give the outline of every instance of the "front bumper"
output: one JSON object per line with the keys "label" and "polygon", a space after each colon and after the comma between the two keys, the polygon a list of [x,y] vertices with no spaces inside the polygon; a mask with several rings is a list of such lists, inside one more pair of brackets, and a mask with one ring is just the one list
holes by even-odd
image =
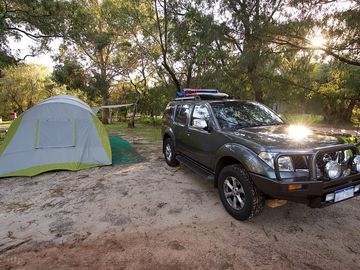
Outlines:
{"label": "front bumper", "polygon": [[[267,195],[273,198],[282,199],[306,204],[314,208],[318,208],[328,206],[335,203],[333,202],[326,202],[325,199],[326,194],[348,187],[360,184],[360,174],[351,175],[337,180],[323,181],[319,180],[315,181],[305,181],[293,179],[284,179],[281,181],[256,174],[250,172],[250,175],[253,181],[258,188]],[[293,190],[289,190],[289,185],[301,185],[302,189]],[[356,192],[352,198],[360,195],[360,192]]]}
{"label": "front bumper", "polygon": [[[259,189],[266,194],[274,198],[283,199],[307,204],[311,207],[324,207],[336,203],[333,201],[326,202],[325,198],[327,194],[349,187],[360,184],[360,173],[354,172],[348,176],[333,180],[318,174],[317,162],[316,161],[321,154],[338,151],[351,150],[353,155],[358,154],[358,148],[359,144],[345,144],[341,145],[336,145],[317,148],[310,151],[303,151],[281,152],[275,156],[274,160],[275,174],[275,180],[270,175],[266,176],[251,173],[251,176],[254,182]],[[306,156],[308,161],[308,173],[306,173],[301,176],[295,173],[286,173],[280,172],[278,161],[282,156]],[[359,196],[360,192],[354,193],[354,197]],[[298,186],[295,190],[290,187],[294,185]]]}

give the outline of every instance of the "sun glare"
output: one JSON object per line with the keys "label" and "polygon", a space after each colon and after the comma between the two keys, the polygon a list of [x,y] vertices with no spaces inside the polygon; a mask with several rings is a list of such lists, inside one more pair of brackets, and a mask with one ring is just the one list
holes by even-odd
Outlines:
{"label": "sun glare", "polygon": [[306,127],[302,125],[292,125],[288,127],[288,133],[291,138],[295,141],[301,141],[307,138],[312,133],[311,130]]}
{"label": "sun glare", "polygon": [[311,41],[311,45],[314,47],[323,47],[326,43],[326,39],[321,35],[316,35],[318,36],[314,36],[310,41]]}

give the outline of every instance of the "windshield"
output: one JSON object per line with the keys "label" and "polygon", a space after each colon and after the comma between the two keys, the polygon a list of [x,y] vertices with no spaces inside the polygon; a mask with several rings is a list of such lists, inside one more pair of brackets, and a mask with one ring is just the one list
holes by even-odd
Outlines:
{"label": "windshield", "polygon": [[236,129],[246,127],[264,126],[275,125],[280,125],[285,124],[279,116],[262,104],[250,102],[241,102],[228,102],[212,103],[211,105],[219,124],[222,129]]}

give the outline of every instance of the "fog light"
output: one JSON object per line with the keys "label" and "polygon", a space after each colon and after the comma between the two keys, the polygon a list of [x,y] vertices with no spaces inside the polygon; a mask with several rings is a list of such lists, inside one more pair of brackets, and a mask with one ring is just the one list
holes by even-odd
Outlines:
{"label": "fog light", "polygon": [[359,191],[360,189],[360,185],[356,185],[354,188],[354,193]]}
{"label": "fog light", "polygon": [[334,200],[335,194],[334,193],[330,193],[326,195],[325,201],[328,202]]}
{"label": "fog light", "polygon": [[356,155],[353,159],[352,164],[352,169],[355,171],[360,172],[360,155]]}
{"label": "fog light", "polygon": [[339,178],[341,174],[341,166],[338,162],[334,161],[329,161],[325,166],[325,171],[329,178],[334,179]]}
{"label": "fog light", "polygon": [[350,175],[351,171],[350,167],[349,169],[348,167],[347,169],[343,171],[342,176],[345,177]]}

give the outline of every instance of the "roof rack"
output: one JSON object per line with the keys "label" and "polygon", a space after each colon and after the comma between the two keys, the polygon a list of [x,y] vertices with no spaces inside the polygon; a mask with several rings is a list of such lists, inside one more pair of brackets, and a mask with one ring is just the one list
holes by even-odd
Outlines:
{"label": "roof rack", "polygon": [[219,92],[217,89],[199,89],[185,88],[175,94],[178,96],[174,99],[175,101],[188,100],[203,99],[208,100],[221,99],[225,99],[229,97],[227,94]]}
{"label": "roof rack", "polygon": [[212,89],[200,88],[183,88],[182,92],[186,93],[184,94],[191,93],[218,93],[220,92],[216,89]]}
{"label": "roof rack", "polygon": [[190,100],[201,100],[201,97],[199,96],[192,96],[188,97],[178,97],[174,99],[175,101]]}
{"label": "roof rack", "polygon": [[227,99],[230,97],[226,94],[222,93],[218,93],[214,94],[213,93],[209,94],[200,94],[196,96],[184,97],[179,97],[174,99],[174,101],[192,101],[199,100],[218,100]]}

